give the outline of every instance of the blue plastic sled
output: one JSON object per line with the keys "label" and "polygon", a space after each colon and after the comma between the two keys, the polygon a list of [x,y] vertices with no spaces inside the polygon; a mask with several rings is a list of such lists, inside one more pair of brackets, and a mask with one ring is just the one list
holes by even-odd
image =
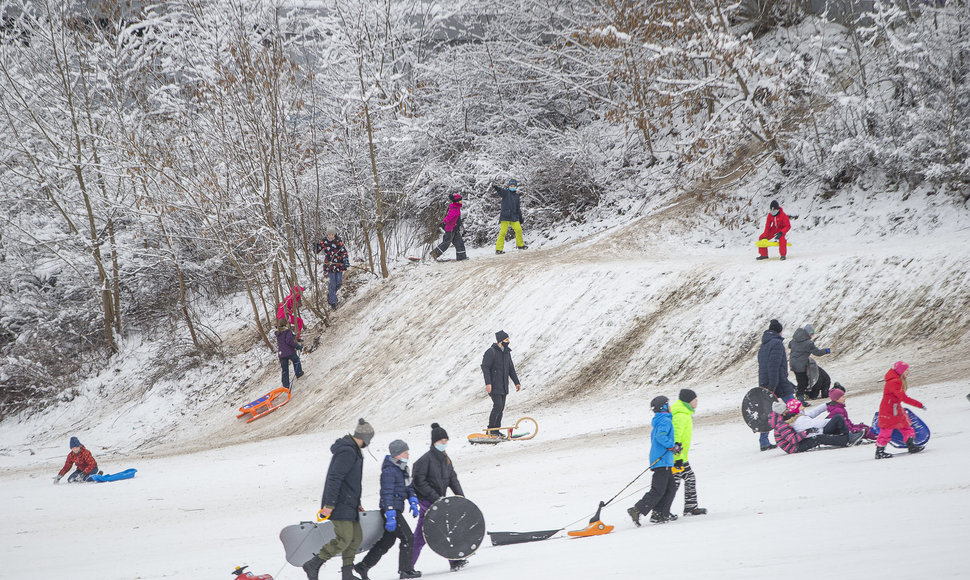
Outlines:
{"label": "blue plastic sled", "polygon": [[[929,427],[914,413],[910,409],[905,409],[915,432],[915,443],[918,445],[925,445],[930,440],[931,434]],[[890,445],[897,448],[905,449],[906,445],[899,431],[894,429]],[[878,411],[874,416],[871,427],[872,433],[878,436],[879,432],[878,421],[879,415]]]}
{"label": "blue plastic sled", "polygon": [[134,478],[137,469],[131,468],[114,474],[94,475],[89,476],[89,481],[98,482],[110,482]]}

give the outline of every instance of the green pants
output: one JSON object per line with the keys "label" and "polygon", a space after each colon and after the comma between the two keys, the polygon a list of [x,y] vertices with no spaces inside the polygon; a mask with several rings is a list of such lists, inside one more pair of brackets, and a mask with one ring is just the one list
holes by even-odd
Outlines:
{"label": "green pants", "polygon": [[342,553],[343,566],[353,565],[357,550],[362,542],[362,528],[359,521],[345,521],[331,520],[336,536],[333,540],[323,546],[317,556],[322,560],[326,561],[338,554]]}
{"label": "green pants", "polygon": [[519,221],[500,221],[500,230],[496,245],[496,251],[502,251],[504,247],[508,227],[511,226],[515,234],[516,246],[520,248],[524,245],[521,225]]}

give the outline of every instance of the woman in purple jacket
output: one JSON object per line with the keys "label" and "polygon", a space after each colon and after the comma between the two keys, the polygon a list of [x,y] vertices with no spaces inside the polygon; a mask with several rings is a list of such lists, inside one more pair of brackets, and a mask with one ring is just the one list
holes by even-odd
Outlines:
{"label": "woman in purple jacket", "polygon": [[847,412],[845,404],[845,392],[837,382],[836,387],[829,391],[830,401],[827,405],[828,417],[832,418],[838,415],[843,417],[844,421],[850,432],[855,432],[862,431],[865,439],[875,441],[876,437],[868,426],[864,424],[855,424],[850,421]]}
{"label": "woman in purple jacket", "polygon": [[461,218],[462,198],[461,194],[456,193],[449,196],[451,203],[449,206],[448,211],[440,227],[443,232],[443,239],[440,245],[433,249],[431,255],[436,261],[453,243],[456,250],[456,260],[461,261],[467,259],[464,243],[461,234]]}

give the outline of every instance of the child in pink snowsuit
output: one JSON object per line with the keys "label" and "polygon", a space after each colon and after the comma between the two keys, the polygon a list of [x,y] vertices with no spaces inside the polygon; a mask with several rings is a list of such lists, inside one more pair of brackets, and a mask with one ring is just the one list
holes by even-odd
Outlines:
{"label": "child in pink snowsuit", "polygon": [[296,327],[296,338],[298,341],[304,325],[302,318],[296,316],[296,310],[298,307],[304,288],[298,285],[294,285],[293,290],[278,307],[277,318],[279,320],[285,319],[292,325]]}
{"label": "child in pink snowsuit", "polygon": [[898,361],[885,375],[885,384],[883,397],[880,406],[878,424],[880,431],[878,436],[875,459],[891,458],[891,454],[885,452],[885,446],[892,439],[893,430],[898,430],[906,443],[909,453],[915,453],[920,451],[924,448],[915,443],[915,432],[902,404],[904,403],[924,409],[926,405],[906,395],[908,370],[909,365],[902,361]]}

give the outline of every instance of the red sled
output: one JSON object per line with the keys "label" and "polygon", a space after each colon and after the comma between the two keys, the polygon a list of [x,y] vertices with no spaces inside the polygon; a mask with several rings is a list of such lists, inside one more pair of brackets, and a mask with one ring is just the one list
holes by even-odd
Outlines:
{"label": "red sled", "polygon": [[242,566],[236,568],[232,573],[235,575],[236,579],[253,580],[274,580],[272,576],[268,574],[255,575],[250,572],[246,572],[245,570],[249,566]]}
{"label": "red sled", "polygon": [[272,412],[284,405],[290,400],[290,390],[284,387],[279,387],[274,389],[262,397],[250,403],[239,408],[239,413],[237,419],[245,416],[250,415],[247,423],[251,422]]}

